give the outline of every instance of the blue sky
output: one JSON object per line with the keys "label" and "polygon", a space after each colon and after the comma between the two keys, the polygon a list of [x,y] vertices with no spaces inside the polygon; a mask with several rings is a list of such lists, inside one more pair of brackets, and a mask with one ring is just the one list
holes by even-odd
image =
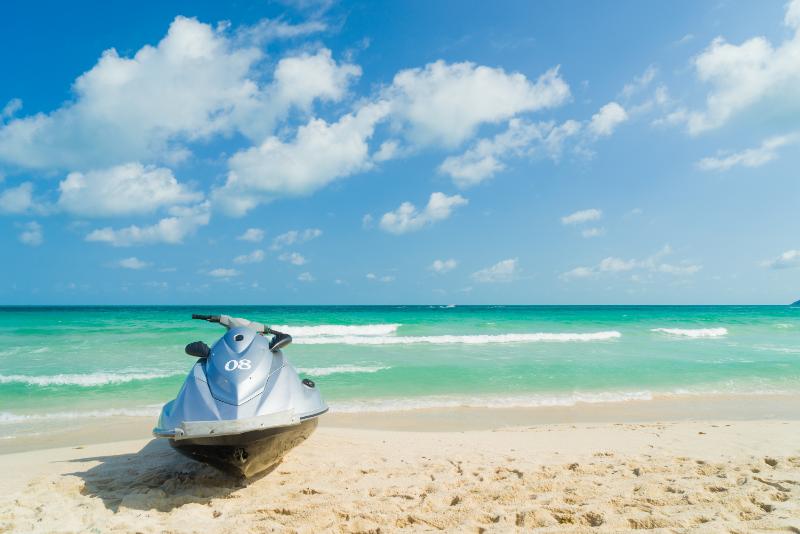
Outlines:
{"label": "blue sky", "polygon": [[6,2],[0,14],[0,244],[5,252],[0,274],[0,304],[371,303],[784,303],[800,297],[800,247],[798,206],[800,155],[800,0],[795,2],[447,2],[349,3],[185,2],[86,4],[64,11],[57,2]]}

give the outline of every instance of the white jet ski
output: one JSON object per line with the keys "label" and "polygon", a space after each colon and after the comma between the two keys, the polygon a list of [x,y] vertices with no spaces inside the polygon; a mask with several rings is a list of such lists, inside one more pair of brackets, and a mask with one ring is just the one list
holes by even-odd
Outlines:
{"label": "white jet ski", "polygon": [[[192,318],[221,324],[229,330],[211,347],[200,341],[186,345],[186,353],[198,358],[175,399],[164,405],[153,435],[159,438],[168,438],[171,446],[184,455],[234,474],[249,477],[277,464],[287,452],[310,436],[318,424],[318,417],[329,410],[312,380],[299,378],[297,372],[285,358],[281,349],[291,342],[291,336],[272,330],[263,324],[229,316],[193,315]],[[275,336],[269,342],[265,335]]]}

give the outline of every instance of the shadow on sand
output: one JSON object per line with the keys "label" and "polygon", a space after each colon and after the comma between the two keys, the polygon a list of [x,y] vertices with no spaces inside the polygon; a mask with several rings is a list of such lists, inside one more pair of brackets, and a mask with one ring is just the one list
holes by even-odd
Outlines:
{"label": "shadow on sand", "polygon": [[120,506],[142,510],[155,510],[166,512],[190,503],[208,504],[214,498],[226,496],[259,480],[274,470],[277,465],[254,477],[247,479],[230,475],[184,457],[177,453],[163,440],[152,440],[137,453],[75,459],[71,462],[101,462],[88,470],[68,473],[84,480],[83,495],[101,498],[107,508],[116,512]]}

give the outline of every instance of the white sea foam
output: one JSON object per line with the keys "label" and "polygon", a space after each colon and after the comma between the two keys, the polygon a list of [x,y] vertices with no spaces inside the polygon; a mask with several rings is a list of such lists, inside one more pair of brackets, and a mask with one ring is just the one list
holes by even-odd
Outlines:
{"label": "white sea foam", "polygon": [[149,417],[158,415],[161,409],[161,405],[150,405],[142,407],[127,409],[115,409],[80,411],[69,411],[46,413],[22,414],[7,412],[0,412],[0,424],[17,424],[41,421],[64,420],[70,420],[88,418],[93,418],[116,417],[122,416],[131,417]]}
{"label": "white sea foam", "polygon": [[82,374],[66,374],[35,376],[31,375],[0,375],[0,384],[7,384],[18,383],[41,387],[52,386],[68,386],[91,387],[119,384],[135,381],[144,381],[186,374],[182,372],[141,373],[137,372],[123,373],[101,372]]}
{"label": "white sea foam", "polygon": [[298,337],[337,336],[384,336],[394,334],[402,324],[391,323],[393,324],[340,325],[330,324],[325,325],[305,326],[279,325],[271,326],[274,330],[287,333],[293,336]]}
{"label": "white sea foam", "polygon": [[359,366],[343,365],[341,366],[310,368],[299,368],[298,371],[299,371],[312,376],[325,376],[335,374],[360,373],[372,373],[391,368],[387,366]]}
{"label": "white sea foam", "polygon": [[621,334],[617,331],[602,331],[604,332],[581,333],[526,333],[483,335],[448,335],[426,336],[338,336],[299,338],[294,341],[299,344],[383,345],[406,344],[475,344],[508,343],[555,342],[579,342],[602,341],[620,338]]}
{"label": "white sea foam", "polygon": [[717,327],[715,328],[683,329],[675,328],[659,328],[651,329],[651,331],[676,336],[692,338],[699,338],[720,337],[728,334],[727,328],[721,327]]}
{"label": "white sea foam", "polygon": [[557,394],[547,395],[487,396],[435,396],[412,398],[373,399],[357,400],[346,402],[329,402],[332,411],[342,413],[386,412],[449,408],[527,408],[550,407],[566,407],[583,404],[613,403],[635,401],[648,401],[653,399],[653,394],[648,391],[637,391],[633,392],[610,392]]}

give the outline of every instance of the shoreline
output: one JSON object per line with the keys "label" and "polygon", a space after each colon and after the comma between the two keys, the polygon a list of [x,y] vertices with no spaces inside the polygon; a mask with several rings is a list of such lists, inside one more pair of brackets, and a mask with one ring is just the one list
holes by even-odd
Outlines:
{"label": "shoreline", "polygon": [[[704,421],[800,421],[800,395],[721,396],[717,395],[599,403],[580,403],[573,406],[559,406],[520,408],[484,408],[474,407],[418,409],[403,411],[382,411],[351,413],[329,412],[320,419],[320,428],[417,432],[447,432],[488,431],[535,425],[653,423]],[[53,449],[143,439],[149,439],[157,418],[150,416],[119,416],[78,419],[71,425],[61,424],[59,428],[44,432],[40,422],[32,433],[18,435],[0,440],[0,456],[26,451]]]}
{"label": "shoreline", "polygon": [[739,421],[712,420],[653,423],[561,423],[489,430],[422,432],[321,427],[306,441],[290,452],[273,472],[248,480],[235,479],[176,454],[164,441],[146,439],[0,455],[0,531],[33,533],[89,531],[136,532],[240,532],[244,531],[321,532],[429,531],[434,530],[485,532],[531,531],[544,532],[615,532],[644,529],[659,532],[697,530],[702,532],[772,530],[793,531],[800,520],[800,421],[769,420]]}

